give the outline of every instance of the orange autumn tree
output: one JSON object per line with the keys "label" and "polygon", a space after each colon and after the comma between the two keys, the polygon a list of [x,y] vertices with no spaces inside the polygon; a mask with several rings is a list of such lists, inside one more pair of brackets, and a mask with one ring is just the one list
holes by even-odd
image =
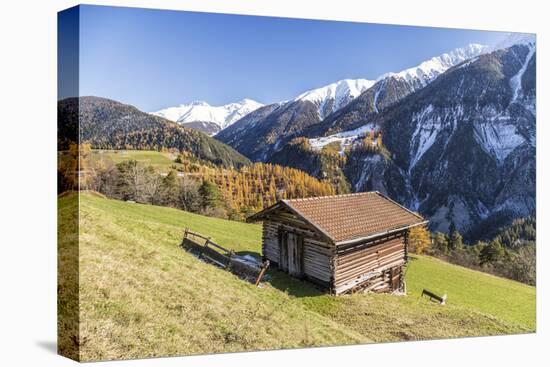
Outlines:
{"label": "orange autumn tree", "polygon": [[426,252],[431,246],[431,239],[429,231],[423,226],[418,226],[410,229],[409,234],[409,249],[416,254],[422,254]]}

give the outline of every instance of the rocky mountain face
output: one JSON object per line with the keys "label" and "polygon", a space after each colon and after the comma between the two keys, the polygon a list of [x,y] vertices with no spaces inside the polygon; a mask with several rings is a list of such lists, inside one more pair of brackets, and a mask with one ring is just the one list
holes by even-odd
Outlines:
{"label": "rocky mountain face", "polygon": [[374,81],[363,79],[346,79],[315,89],[304,92],[292,100],[265,106],[251,113],[217,134],[216,139],[230,145],[254,161],[269,161],[271,157],[294,138],[304,135],[303,131],[309,127],[318,123],[327,116],[345,106],[373,85]]}
{"label": "rocky mountain face", "polygon": [[170,107],[156,112],[152,112],[151,114],[162,117],[188,127],[213,135],[225,128],[231,125],[251,112],[263,106],[263,104],[250,99],[244,99],[240,101],[220,106],[212,106],[203,101],[195,101],[189,104],[185,104],[175,107]]}
{"label": "rocky mountain face", "polygon": [[354,191],[379,189],[427,216],[431,222],[432,229],[445,232],[454,227],[476,238],[482,228],[503,224],[516,217],[531,215],[535,207],[535,46],[531,43],[518,45],[479,56],[450,69],[426,87],[408,96],[378,115],[372,121],[383,130],[383,144],[391,154],[389,158],[373,153],[350,154],[347,172]]}
{"label": "rocky mountain face", "polygon": [[382,76],[369,88],[347,105],[328,116],[321,123],[311,127],[305,134],[312,137],[328,135],[341,131],[354,129],[365,124],[384,109],[394,104],[408,95],[426,86],[451,67],[477,56],[487,50],[487,46],[476,44],[471,44],[466,47],[456,49],[426,61],[415,67],[410,68],[397,73],[389,73]]}
{"label": "rocky mountain face", "polygon": [[351,193],[351,187],[343,170],[346,162],[346,158],[336,152],[325,149],[321,150],[314,150],[306,138],[295,138],[282,149],[274,153],[271,157],[269,162],[283,166],[289,166],[306,172],[324,182],[328,182],[336,189],[336,193],[341,194]]}
{"label": "rocky mountain face", "polygon": [[[379,190],[412,209],[420,212],[430,220],[432,230],[446,232],[456,228],[471,239],[491,236],[498,227],[509,223],[512,219],[533,214],[535,207],[535,61],[535,41],[528,39],[510,47],[485,53],[489,48],[473,47],[463,58],[451,58],[441,73],[425,74],[416,80],[411,72],[387,75],[342,108],[320,120],[316,104],[277,105],[263,111],[261,116],[238,122],[225,132],[220,133],[220,138],[253,160],[274,162],[302,169],[319,178],[336,177],[342,172],[352,191]],[[336,149],[331,144],[341,144],[336,150],[346,159],[343,164],[328,165],[323,163],[326,148]],[[382,146],[364,150],[363,138],[369,133],[382,132]],[[309,141],[296,144],[296,136]]]}
{"label": "rocky mountain face", "polygon": [[389,73],[382,76],[376,81],[364,79],[344,80],[319,88],[308,91],[291,100],[274,105],[271,109],[271,113],[260,119],[244,117],[233,125],[217,134],[216,138],[230,145],[254,161],[267,161],[295,137],[300,136],[318,137],[356,128],[366,124],[371,117],[413,92],[425,86],[450,67],[470,58],[477,56],[485,50],[486,46],[473,44],[463,48],[457,49],[426,61],[417,66],[395,73]]}
{"label": "rocky mountain face", "polygon": [[[533,35],[515,35],[498,45],[491,47],[473,44],[430,59],[413,68],[383,75],[374,81],[363,79],[341,81],[306,92],[291,100],[256,108],[217,133],[215,137],[254,161],[272,162],[304,170],[318,178],[333,183],[338,192],[379,190],[430,219],[431,230],[447,232],[457,228],[470,239],[488,237],[500,226],[509,223],[513,218],[531,215],[535,208],[535,59],[535,41]],[[206,126],[208,119],[196,120],[191,123]]]}
{"label": "rocky mountain face", "polygon": [[323,119],[330,114],[344,107],[363,92],[371,87],[375,82],[375,81],[364,79],[345,79],[317,89],[310,90],[300,95],[293,100],[296,101],[309,101],[317,106],[320,119]]}
{"label": "rocky mountain face", "polygon": [[[80,141],[90,143],[94,149],[148,149],[155,150],[163,148],[175,148],[181,151],[187,151],[197,158],[203,160],[228,167],[237,167],[251,163],[248,159],[230,147],[198,131],[186,128],[160,117],[145,113],[132,106],[108,99],[97,97],[81,97],[62,100],[58,102],[58,122],[59,136],[71,136],[71,131],[79,131],[74,127],[80,125]],[[67,149],[69,142],[60,141],[60,150]]]}
{"label": "rocky mountain face", "polygon": [[271,156],[294,138],[300,136],[307,127],[320,122],[320,118],[317,105],[307,100],[298,100],[265,106],[255,111],[231,126],[223,130],[216,135],[217,139],[231,146],[252,160],[267,162]]}
{"label": "rocky mountain face", "polygon": [[183,127],[192,129],[205,133],[210,136],[212,136],[216,134],[220,131],[220,126],[217,124],[213,122],[209,121],[192,121],[194,122],[190,122],[182,123],[181,126]]}

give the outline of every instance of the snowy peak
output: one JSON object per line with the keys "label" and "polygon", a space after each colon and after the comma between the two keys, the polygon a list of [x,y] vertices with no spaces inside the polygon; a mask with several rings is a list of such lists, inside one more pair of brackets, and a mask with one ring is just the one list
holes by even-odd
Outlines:
{"label": "snowy peak", "polygon": [[212,106],[203,101],[194,101],[188,104],[183,104],[176,107],[171,107],[155,112],[150,113],[182,124],[194,122],[209,122],[218,125],[220,129],[224,129],[251,112],[263,106],[263,104],[250,99],[244,99],[240,101],[220,106]]}
{"label": "snowy peak", "polygon": [[317,105],[319,109],[321,118],[343,107],[366,90],[370,88],[377,82],[390,77],[400,78],[412,84],[426,85],[438,76],[450,68],[460,63],[490,51],[490,47],[478,44],[471,44],[465,47],[455,49],[449,52],[432,58],[414,67],[406,69],[401,72],[384,74],[376,80],[358,79],[344,79],[320,88],[307,91],[298,96],[294,100],[310,101]]}
{"label": "snowy peak", "polygon": [[307,91],[295,98],[294,101],[309,101],[315,104],[318,108],[320,118],[322,119],[331,113],[343,107],[373,85],[375,81],[364,79],[344,79],[328,85],[315,89]]}
{"label": "snowy peak", "polygon": [[531,46],[536,43],[536,38],[535,34],[523,33],[509,33],[507,37],[495,45],[491,49],[492,51],[511,47],[515,45],[526,45]]}
{"label": "snowy peak", "polygon": [[488,51],[490,47],[478,44],[471,44],[463,48],[458,48],[451,51],[435,57],[423,62],[417,66],[409,68],[397,73],[388,73],[381,76],[378,80],[381,80],[390,77],[401,78],[412,84],[420,83],[420,86],[425,86],[441,74],[450,68],[460,63],[475,57]]}

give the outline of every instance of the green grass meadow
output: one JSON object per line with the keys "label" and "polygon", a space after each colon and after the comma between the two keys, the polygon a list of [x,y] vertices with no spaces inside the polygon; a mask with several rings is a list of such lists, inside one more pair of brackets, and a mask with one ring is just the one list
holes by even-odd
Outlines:
{"label": "green grass meadow", "polygon": [[428,257],[413,257],[406,275],[408,291],[412,294],[421,294],[423,287],[440,294],[448,294],[448,303],[494,315],[505,321],[525,326],[534,330],[536,323],[536,288],[520,283],[447,263],[439,259]]}
{"label": "green grass meadow", "polygon": [[[360,294],[333,297],[320,292],[308,284],[271,268],[266,280],[257,288],[232,274],[199,260],[179,247],[185,227],[209,236],[219,244],[237,251],[260,255],[262,226],[201,216],[174,209],[116,201],[89,194],[80,194],[80,358],[84,361],[133,358],[318,346],[533,332],[535,328],[535,288],[452,265],[429,257],[413,257],[406,274],[408,295]],[[442,306],[419,296],[423,288],[448,295],[448,304]],[[67,204],[71,196],[59,198],[60,222],[73,220],[74,206]],[[76,348],[69,339],[60,341],[60,349]],[[64,294],[60,294],[62,313],[64,305]]]}
{"label": "green grass meadow", "polygon": [[171,153],[145,150],[92,150],[92,160],[95,162],[109,162],[115,164],[130,160],[135,160],[144,165],[153,167],[159,171],[167,173],[173,167],[178,167],[178,164],[174,163],[175,155]]}

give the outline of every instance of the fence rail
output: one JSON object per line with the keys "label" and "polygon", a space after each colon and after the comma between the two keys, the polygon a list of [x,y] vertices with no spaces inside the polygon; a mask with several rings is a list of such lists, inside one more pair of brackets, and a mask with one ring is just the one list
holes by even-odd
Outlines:
{"label": "fence rail", "polygon": [[257,261],[252,262],[248,257],[238,255],[232,250],[224,247],[212,241],[210,237],[191,231],[187,227],[185,229],[181,247],[196,254],[198,258],[213,263],[222,268],[230,271],[252,281],[257,287],[269,266],[269,259],[261,263]]}

